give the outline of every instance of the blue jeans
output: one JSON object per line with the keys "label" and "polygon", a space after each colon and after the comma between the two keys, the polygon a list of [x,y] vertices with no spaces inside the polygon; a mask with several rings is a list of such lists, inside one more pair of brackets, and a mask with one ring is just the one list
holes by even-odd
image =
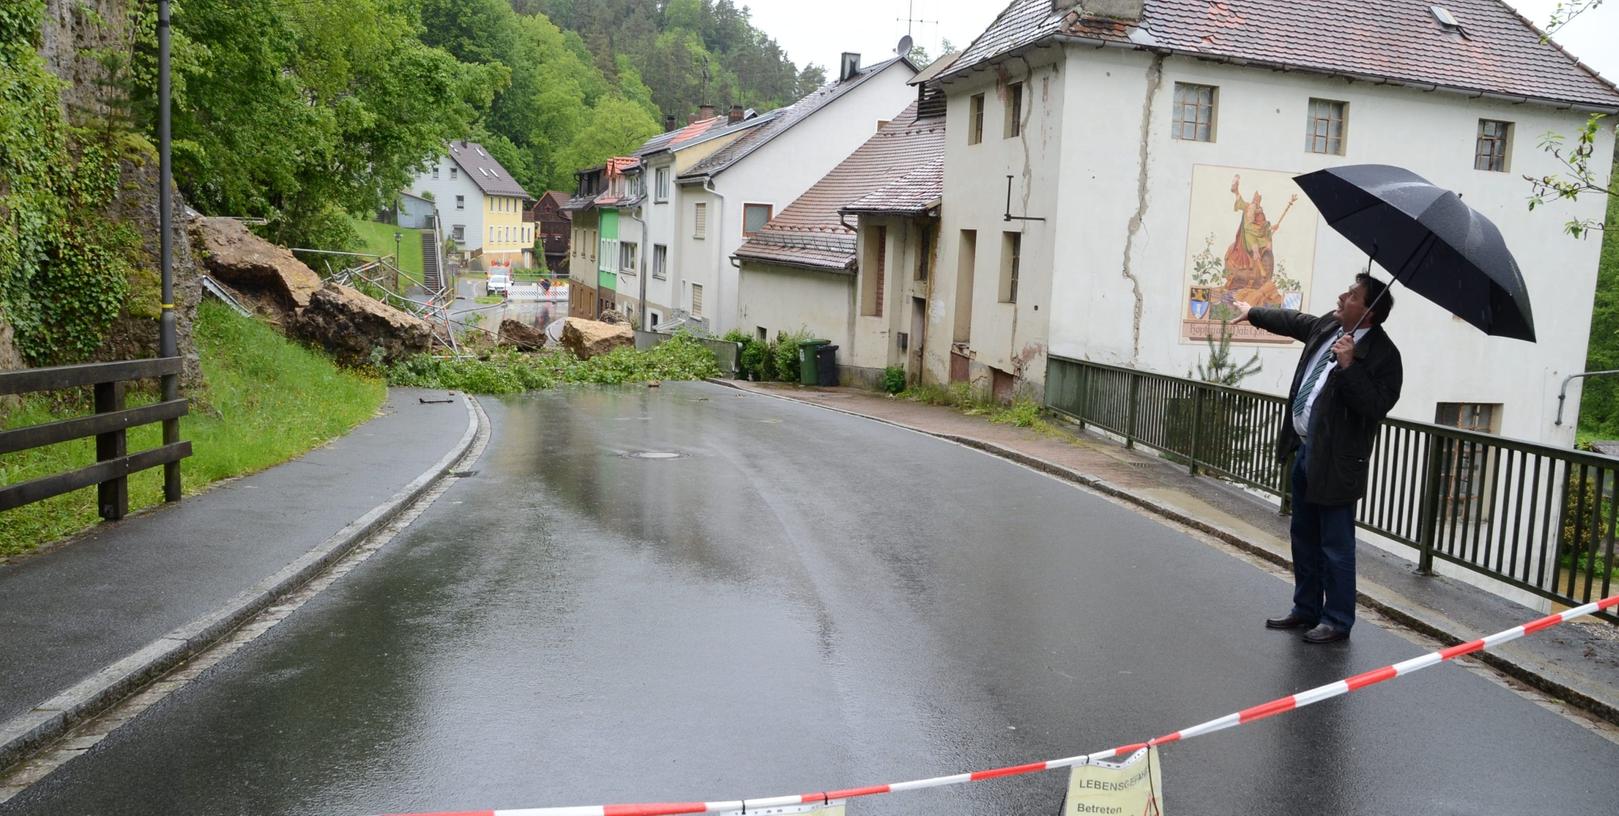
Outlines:
{"label": "blue jeans", "polygon": [[1323,622],[1347,632],[1353,627],[1356,598],[1355,581],[1355,504],[1333,505],[1314,504],[1307,501],[1306,450],[1301,446],[1292,473],[1292,516],[1290,530],[1295,587],[1292,613],[1301,618]]}

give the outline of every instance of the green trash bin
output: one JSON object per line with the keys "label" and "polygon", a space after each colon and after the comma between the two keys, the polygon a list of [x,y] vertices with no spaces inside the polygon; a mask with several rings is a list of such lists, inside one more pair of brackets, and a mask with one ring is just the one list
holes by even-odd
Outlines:
{"label": "green trash bin", "polygon": [[831,341],[824,339],[813,339],[799,342],[800,385],[814,386],[818,384],[816,354],[820,347],[830,345]]}

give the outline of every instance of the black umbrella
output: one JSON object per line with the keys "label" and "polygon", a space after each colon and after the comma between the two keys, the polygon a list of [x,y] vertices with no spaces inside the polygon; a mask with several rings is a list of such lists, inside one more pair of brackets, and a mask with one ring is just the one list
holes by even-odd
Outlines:
{"label": "black umbrella", "polygon": [[1294,178],[1330,225],[1391,273],[1396,280],[1488,334],[1532,341],[1536,340],[1528,292],[1518,266],[1495,224],[1463,203],[1460,196],[1402,168],[1384,165],[1353,165],[1330,168]]}

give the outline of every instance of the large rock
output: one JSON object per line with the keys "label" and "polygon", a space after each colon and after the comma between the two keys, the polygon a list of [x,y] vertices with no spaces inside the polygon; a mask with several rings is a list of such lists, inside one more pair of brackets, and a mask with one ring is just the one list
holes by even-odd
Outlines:
{"label": "large rock", "polygon": [[545,345],[546,337],[542,331],[526,323],[506,317],[501,323],[498,332],[498,344],[514,347],[522,351],[538,351]]}
{"label": "large rock", "polygon": [[428,349],[432,335],[430,326],[419,318],[384,304],[349,287],[329,284],[310,295],[308,305],[291,322],[292,333],[297,337],[322,346],[340,362],[353,366],[364,366],[375,362],[392,363]]}
{"label": "large rock", "polygon": [[594,356],[607,353],[619,347],[634,347],[635,339],[633,329],[627,325],[615,325],[602,322],[570,317],[566,321],[562,331],[561,344],[580,359],[588,359]]}
{"label": "large rock", "polygon": [[318,275],[301,262],[286,248],[267,242],[250,233],[242,223],[234,219],[205,217],[194,220],[192,228],[195,239],[204,253],[204,264],[213,276],[238,289],[269,291],[282,300],[285,308],[295,311],[307,308],[323,285]]}

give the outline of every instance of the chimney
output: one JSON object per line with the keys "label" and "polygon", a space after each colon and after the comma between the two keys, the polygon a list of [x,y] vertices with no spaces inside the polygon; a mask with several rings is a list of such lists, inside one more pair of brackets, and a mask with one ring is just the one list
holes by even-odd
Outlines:
{"label": "chimney", "polygon": [[739,123],[743,120],[744,110],[741,105],[733,105],[729,111],[728,120],[728,124],[735,124]]}
{"label": "chimney", "polygon": [[699,120],[705,120],[713,118],[717,115],[717,110],[715,106],[710,104],[704,104],[699,106]]}
{"label": "chimney", "polygon": [[665,115],[664,124],[665,132],[676,130],[677,120],[673,114]]}
{"label": "chimney", "polygon": [[[1144,5],[1143,0],[1085,0],[1084,5],[1084,12],[1086,16],[1099,17],[1136,22],[1140,22]],[[1066,0],[1057,0],[1058,6],[1062,6]]]}
{"label": "chimney", "polygon": [[844,52],[841,56],[840,65],[839,82],[846,81],[858,73],[860,69],[860,54],[852,52]]}

